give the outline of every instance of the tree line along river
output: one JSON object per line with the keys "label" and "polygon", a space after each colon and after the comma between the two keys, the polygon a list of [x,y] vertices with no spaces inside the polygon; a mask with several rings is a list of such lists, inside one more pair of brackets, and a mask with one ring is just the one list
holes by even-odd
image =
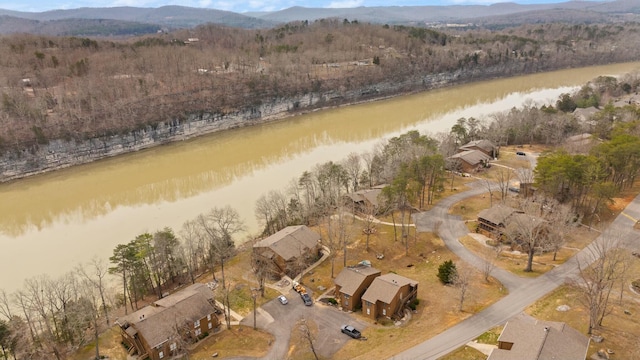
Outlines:
{"label": "tree line along river", "polygon": [[525,104],[553,103],[561,93],[569,92],[600,75],[619,75],[640,69],[640,62],[565,70],[468,84],[368,103],[319,111],[274,122],[207,135],[202,137],[15,181],[0,185],[0,288],[10,292],[21,288],[24,279],[44,274],[55,277],[72,270],[74,266],[95,256],[107,259],[117,244],[129,242],[139,234],[171,227],[177,234],[183,223],[216,206],[230,205],[240,213],[248,228],[248,237],[260,232],[254,213],[255,200],[269,191],[283,189],[289,182],[317,164],[329,161],[340,161],[352,152],[360,153],[370,151],[377,142],[414,129],[426,134],[447,133],[458,118],[463,117],[478,118]]}

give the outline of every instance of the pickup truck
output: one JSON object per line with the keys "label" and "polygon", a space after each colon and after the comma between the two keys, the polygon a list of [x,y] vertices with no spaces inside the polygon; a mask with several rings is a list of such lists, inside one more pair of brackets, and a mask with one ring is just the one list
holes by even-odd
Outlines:
{"label": "pickup truck", "polygon": [[348,335],[353,338],[356,339],[360,339],[362,335],[361,336],[361,332],[350,325],[342,325],[341,328],[341,332]]}

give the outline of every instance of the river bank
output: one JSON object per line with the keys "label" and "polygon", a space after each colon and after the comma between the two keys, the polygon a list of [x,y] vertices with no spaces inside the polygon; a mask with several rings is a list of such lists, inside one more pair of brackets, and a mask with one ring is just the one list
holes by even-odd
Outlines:
{"label": "river bank", "polygon": [[4,151],[0,157],[0,183],[44,173],[138,151],[178,141],[182,141],[211,133],[287,119],[314,111],[369,102],[473,82],[529,74],[532,68],[522,64],[516,64],[507,69],[503,66],[490,67],[482,69],[473,68],[447,73],[420,75],[398,82],[389,81],[353,90],[343,91],[337,90],[321,93],[308,93],[292,98],[279,98],[264,100],[259,106],[251,106],[234,112],[224,113],[217,112],[188,114],[184,120],[176,119],[168,119],[154,126],[150,126],[123,134],[115,134],[83,140],[75,139],[55,139],[33,147]]}

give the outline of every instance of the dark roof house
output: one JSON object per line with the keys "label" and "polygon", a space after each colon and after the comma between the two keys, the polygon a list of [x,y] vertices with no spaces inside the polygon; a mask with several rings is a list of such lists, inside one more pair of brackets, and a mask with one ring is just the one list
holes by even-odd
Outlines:
{"label": "dark roof house", "polygon": [[541,321],[531,318],[519,317],[507,322],[498,340],[498,348],[493,350],[487,360],[582,360],[586,358],[590,340],[584,335],[562,322]]}
{"label": "dark roof house", "polygon": [[380,276],[381,271],[370,266],[364,265],[358,265],[353,267],[347,267],[342,270],[335,279],[334,282],[336,286],[335,291],[335,295],[338,299],[343,309],[347,311],[353,311],[361,306],[361,298],[363,294],[371,284],[376,277]]}

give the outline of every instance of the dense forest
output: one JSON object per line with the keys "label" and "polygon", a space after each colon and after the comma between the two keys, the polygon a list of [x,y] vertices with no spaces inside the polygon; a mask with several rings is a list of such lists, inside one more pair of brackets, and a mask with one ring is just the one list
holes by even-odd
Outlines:
{"label": "dense forest", "polygon": [[[345,20],[319,20],[314,22],[298,22],[267,30],[248,30],[206,25],[192,29],[124,40],[100,40],[72,37],[51,37],[20,34],[0,38],[0,85],[2,89],[0,108],[0,151],[32,149],[53,139],[84,139],[125,132],[172,121],[179,122],[194,113],[227,114],[275,99],[310,93],[337,94],[322,106],[339,105],[341,92],[369,87],[386,82],[408,84],[399,91],[417,91],[440,85],[424,83],[424,75],[457,72],[456,81],[468,81],[485,77],[506,76],[561,68],[635,60],[640,50],[640,26],[636,23],[597,25],[537,24],[492,31],[486,30],[450,30],[367,24]],[[368,98],[395,95],[373,91],[365,94]]]}

